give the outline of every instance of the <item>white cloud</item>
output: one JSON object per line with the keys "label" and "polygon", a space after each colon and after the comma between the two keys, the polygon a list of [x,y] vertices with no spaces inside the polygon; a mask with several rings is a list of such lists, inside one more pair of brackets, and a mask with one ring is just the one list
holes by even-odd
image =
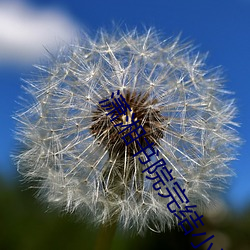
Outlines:
{"label": "white cloud", "polygon": [[76,31],[76,25],[63,13],[56,9],[44,10],[40,10],[23,3],[17,2],[8,3],[0,3],[0,63],[12,62],[25,63],[37,60],[40,57],[45,54],[45,47],[52,51],[63,41],[70,42]]}

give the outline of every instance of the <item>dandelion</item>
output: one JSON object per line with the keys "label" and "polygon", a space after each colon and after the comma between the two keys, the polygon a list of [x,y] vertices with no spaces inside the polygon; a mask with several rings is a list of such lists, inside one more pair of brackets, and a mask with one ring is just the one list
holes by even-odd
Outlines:
{"label": "dandelion", "polygon": [[[16,158],[18,170],[27,180],[35,181],[38,196],[49,204],[69,213],[77,212],[81,217],[87,217],[97,224],[117,222],[121,229],[133,229],[140,233],[149,228],[158,232],[175,226],[177,222],[174,216],[166,207],[170,199],[160,197],[152,187],[153,182],[146,178],[142,171],[151,164],[143,165],[134,154],[139,151],[138,145],[134,142],[127,146],[122,138],[124,134],[118,124],[127,124],[133,120],[139,120],[146,133],[145,137],[161,155],[154,158],[163,157],[175,180],[184,188],[191,204],[196,205],[199,210],[203,211],[214,203],[217,191],[221,191],[227,186],[228,178],[234,174],[228,163],[234,159],[236,146],[239,141],[234,120],[236,109],[229,92],[223,89],[223,80],[218,69],[207,70],[204,64],[205,56],[196,52],[192,44],[179,42],[179,38],[162,40],[156,30],[148,29],[143,35],[135,30],[110,34],[102,29],[94,40],[86,34],[82,34],[83,38],[78,42],[61,50],[56,57],[52,56],[51,61],[44,66],[36,66],[41,74],[33,80],[26,80],[25,88],[32,100],[14,117],[18,120],[19,128],[16,133],[24,149]],[[98,103],[105,100],[118,89],[132,109],[113,121],[105,109]],[[169,181],[166,186],[173,186]]]}

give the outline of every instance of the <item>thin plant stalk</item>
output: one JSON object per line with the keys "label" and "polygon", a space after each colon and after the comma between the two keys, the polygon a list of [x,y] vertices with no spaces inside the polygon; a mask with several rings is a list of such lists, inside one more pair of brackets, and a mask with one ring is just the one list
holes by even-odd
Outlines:
{"label": "thin plant stalk", "polygon": [[112,246],[112,244],[115,234],[117,226],[117,221],[115,221],[111,224],[106,224],[108,223],[102,224],[101,224],[98,232],[96,240],[96,244],[94,250],[110,250]]}

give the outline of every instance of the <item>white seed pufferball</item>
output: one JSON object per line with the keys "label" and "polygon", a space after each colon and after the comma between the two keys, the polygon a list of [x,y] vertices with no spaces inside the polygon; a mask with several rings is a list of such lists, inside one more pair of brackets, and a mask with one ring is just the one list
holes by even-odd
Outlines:
{"label": "white seed pufferball", "polygon": [[[234,128],[237,124],[233,121],[236,111],[234,102],[222,87],[222,80],[217,70],[207,70],[204,66],[204,57],[195,52],[191,44],[181,44],[178,39],[160,40],[160,36],[152,28],[140,35],[136,30],[111,34],[101,30],[95,39],[91,39],[85,33],[79,43],[71,45],[63,49],[45,66],[37,66],[40,72],[35,80],[27,80],[26,89],[32,98],[31,103],[15,115],[19,126],[17,134],[23,148],[22,152],[16,156],[18,170],[26,179],[35,181],[39,196],[46,202],[68,212],[78,212],[80,216],[86,216],[96,223],[108,223],[113,220],[118,220],[120,227],[126,229],[134,228],[138,232],[143,232],[147,227],[162,232],[166,226],[170,227],[177,224],[177,218],[166,208],[171,199],[160,197],[152,187],[153,182],[146,178],[146,174],[141,171],[163,157],[175,180],[161,187],[162,193],[166,193],[166,187],[173,188],[173,182],[177,181],[181,187],[186,189],[185,193],[190,201],[189,205],[197,205],[197,211],[202,211],[213,203],[215,193],[223,189],[228,180],[226,179],[234,174],[227,164],[235,157],[235,146],[240,142]],[[154,148],[160,152],[150,163],[143,165],[133,155],[139,148],[135,145],[127,146],[123,143],[118,127],[114,128],[115,123],[110,121],[110,117],[106,115],[106,111],[98,106],[99,102],[108,98],[119,89],[130,105],[136,118],[140,121],[147,133],[146,138],[154,144]],[[125,121],[123,116],[118,121]]]}

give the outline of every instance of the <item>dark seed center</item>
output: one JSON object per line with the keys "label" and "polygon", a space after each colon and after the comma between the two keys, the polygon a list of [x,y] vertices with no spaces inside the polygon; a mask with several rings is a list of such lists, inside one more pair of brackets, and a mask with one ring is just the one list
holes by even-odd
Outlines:
{"label": "dark seed center", "polygon": [[[107,148],[109,152],[110,159],[115,159],[113,158],[121,159],[126,156],[131,156],[140,150],[138,143],[143,147],[147,145],[146,140],[150,143],[158,144],[161,137],[162,139],[164,129],[163,122],[165,118],[161,115],[160,110],[156,105],[158,103],[157,99],[151,99],[148,93],[144,94],[127,91],[122,94],[131,110],[127,109],[125,113],[117,118],[113,121],[111,121],[111,115],[107,115],[106,109],[99,104],[97,107],[96,111],[93,112],[92,125],[90,129],[92,133],[98,141],[101,144]],[[129,126],[134,121],[134,126]],[[119,113],[115,112],[115,117]],[[139,128],[140,124],[143,129]],[[111,102],[107,100],[107,104]],[[136,130],[131,133],[135,128]]]}

